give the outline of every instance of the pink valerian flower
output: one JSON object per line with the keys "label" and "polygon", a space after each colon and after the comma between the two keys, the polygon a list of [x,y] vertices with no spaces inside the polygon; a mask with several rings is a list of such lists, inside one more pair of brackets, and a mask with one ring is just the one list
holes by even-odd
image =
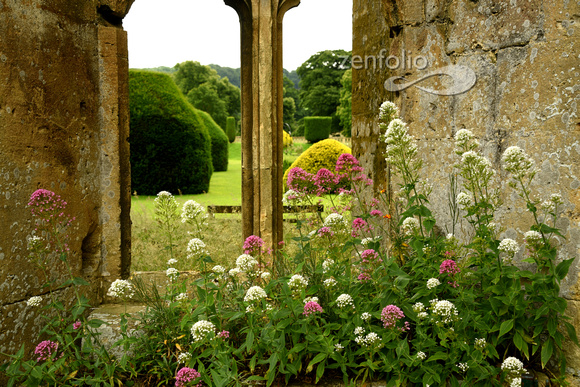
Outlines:
{"label": "pink valerian flower", "polygon": [[455,256],[457,254],[453,251],[445,251],[444,254],[446,258],[451,258]]}
{"label": "pink valerian flower", "polygon": [[54,342],[49,340],[46,340],[39,343],[35,349],[34,353],[38,356],[37,359],[38,362],[45,361],[50,359],[57,360],[61,356],[55,357],[58,350],[58,342]]}
{"label": "pink valerian flower", "polygon": [[250,235],[250,236],[246,238],[243,245],[244,253],[245,254],[253,255],[254,254],[258,254],[261,252],[260,250],[264,244],[264,241],[259,237],[254,235]]}
{"label": "pink valerian flower", "polygon": [[348,153],[344,153],[339,156],[334,170],[339,173],[348,173],[348,174],[361,172],[364,170],[360,165],[359,161],[352,155]]}
{"label": "pink valerian flower", "polygon": [[374,217],[381,217],[383,215],[381,211],[375,209],[370,211],[370,215]]}
{"label": "pink valerian flower", "polygon": [[312,301],[308,301],[304,306],[304,310],[303,314],[306,316],[310,316],[316,313],[322,313],[323,311],[322,307],[316,302]]}
{"label": "pink valerian flower", "polygon": [[[30,207],[32,215],[35,219],[36,225],[42,230],[47,230],[51,233],[62,233],[65,228],[70,225],[76,218],[66,215],[64,211],[68,203],[63,200],[60,196],[51,191],[44,189],[39,189],[33,192],[27,205]],[[64,241],[61,246],[57,247],[56,252],[70,251],[66,241],[66,235],[64,235]],[[36,227],[34,231],[40,231]]]}
{"label": "pink valerian flower", "polygon": [[364,250],[361,254],[362,263],[365,264],[369,263],[382,262],[382,259],[380,259],[378,254],[375,250],[371,249],[366,249],[368,250]]}
{"label": "pink valerian flower", "polygon": [[74,323],[73,324],[73,330],[77,330],[82,327],[82,322],[79,320],[78,320]]}
{"label": "pink valerian flower", "polygon": [[364,219],[360,218],[355,218],[353,221],[352,226],[352,230],[351,234],[353,237],[357,237],[361,234],[358,233],[370,232],[373,228],[372,226],[367,223]]}
{"label": "pink valerian flower", "polygon": [[387,305],[382,311],[381,316],[381,320],[385,328],[391,329],[392,328],[396,328],[402,331],[410,329],[409,323],[405,322],[404,326],[400,328],[397,328],[397,322],[405,317],[403,311],[398,307],[394,305]]}
{"label": "pink valerian flower", "polygon": [[230,335],[230,332],[228,331],[224,330],[220,332],[217,335],[217,337],[224,339],[228,339]]}
{"label": "pink valerian flower", "polygon": [[[201,378],[201,374],[194,369],[187,367],[182,367],[177,373],[175,387],[183,387],[187,386],[191,383],[197,381],[197,379]],[[199,387],[203,384],[200,381],[195,387]]]}
{"label": "pink valerian flower", "polygon": [[372,278],[370,274],[368,272],[364,271],[360,273],[357,278],[360,282],[367,282],[371,280],[372,280]]}
{"label": "pink valerian flower", "polygon": [[325,227],[320,228],[317,233],[319,237],[330,237],[334,236],[334,233],[329,227],[325,226]]}
{"label": "pink valerian flower", "polygon": [[316,174],[314,178],[314,183],[317,188],[316,195],[319,196],[330,193],[334,192],[336,189],[336,176],[329,170],[325,168],[321,168]]}
{"label": "pink valerian flower", "polygon": [[317,189],[314,183],[314,175],[310,173],[299,167],[294,167],[289,171],[287,180],[287,184],[288,188],[298,193],[303,194],[312,194],[316,193]]}
{"label": "pink valerian flower", "polygon": [[448,260],[443,261],[441,265],[440,266],[440,271],[439,269],[440,274],[447,273],[451,276],[455,276],[454,275],[459,273],[461,271],[460,270],[457,266],[456,262],[452,260],[448,259]]}

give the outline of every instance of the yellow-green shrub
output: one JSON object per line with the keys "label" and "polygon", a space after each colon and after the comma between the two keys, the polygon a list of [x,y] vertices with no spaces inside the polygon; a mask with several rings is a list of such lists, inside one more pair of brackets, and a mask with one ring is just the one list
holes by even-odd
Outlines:
{"label": "yellow-green shrub", "polygon": [[285,148],[293,144],[293,140],[291,136],[285,131],[283,131],[283,148]]}
{"label": "yellow-green shrub", "polygon": [[316,174],[321,168],[326,168],[334,173],[335,166],[339,156],[344,153],[351,153],[351,148],[333,139],[327,139],[316,143],[309,148],[296,159],[285,173],[283,179],[285,190],[289,171],[293,168],[299,167],[310,173]]}

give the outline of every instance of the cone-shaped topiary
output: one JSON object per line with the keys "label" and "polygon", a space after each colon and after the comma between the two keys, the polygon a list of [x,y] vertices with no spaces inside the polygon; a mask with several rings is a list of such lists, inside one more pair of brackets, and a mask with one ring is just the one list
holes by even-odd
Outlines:
{"label": "cone-shaped topiary", "polygon": [[202,118],[211,138],[211,152],[214,171],[227,171],[228,164],[229,146],[228,138],[222,129],[213,119],[208,113],[198,110],[197,112]]}
{"label": "cone-shaped topiary", "polygon": [[351,148],[335,140],[327,139],[313,145],[304,152],[296,159],[285,173],[283,178],[284,188],[285,190],[287,186],[288,172],[295,167],[299,167],[310,173],[315,174],[322,168],[326,168],[333,172],[334,172],[337,160],[342,153],[351,153]]}
{"label": "cone-shaped topiary", "polygon": [[236,121],[234,117],[228,117],[226,123],[226,134],[230,143],[234,143],[236,136]]}
{"label": "cone-shaped topiary", "polygon": [[211,140],[203,121],[197,112],[185,99],[169,75],[160,73],[131,70],[129,74],[130,128],[129,140],[131,148],[130,158],[132,191],[145,195],[154,195],[163,190],[175,193],[192,194],[207,192],[213,170],[211,155]]}

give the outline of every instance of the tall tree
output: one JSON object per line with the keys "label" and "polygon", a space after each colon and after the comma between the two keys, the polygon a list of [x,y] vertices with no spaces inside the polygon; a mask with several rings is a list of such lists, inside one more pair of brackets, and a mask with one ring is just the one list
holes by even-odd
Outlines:
{"label": "tall tree", "polygon": [[341,81],[342,87],[340,91],[340,103],[337,109],[337,115],[343,128],[342,134],[347,137],[351,137],[352,119],[352,69],[348,69],[343,75]]}
{"label": "tall tree", "polygon": [[175,82],[191,104],[195,107],[210,114],[214,120],[220,127],[225,128],[227,116],[232,116],[239,119],[241,110],[241,94],[239,88],[231,84],[227,78],[223,78],[218,75],[217,71],[208,66],[202,65],[198,62],[186,61],[175,66],[176,72],[173,74]]}
{"label": "tall tree", "polygon": [[350,52],[343,50],[326,50],[313,55],[296,70],[300,78],[300,89],[301,105],[305,110],[306,116],[329,116],[333,118],[332,132],[338,132],[343,130],[336,112],[340,101],[340,90],[342,89],[341,78],[348,67],[350,67]]}

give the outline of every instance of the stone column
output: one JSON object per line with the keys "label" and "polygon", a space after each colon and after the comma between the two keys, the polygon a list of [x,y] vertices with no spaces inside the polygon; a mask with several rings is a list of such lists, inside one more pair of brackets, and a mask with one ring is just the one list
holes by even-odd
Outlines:
{"label": "stone column", "polygon": [[239,16],[241,28],[242,135],[242,202],[243,236],[256,235],[264,239],[267,245],[273,245],[283,238],[282,227],[283,213],[282,200],[282,140],[283,120],[282,25],[283,16],[287,10],[299,5],[300,0],[224,0],[226,4],[235,9]]}

